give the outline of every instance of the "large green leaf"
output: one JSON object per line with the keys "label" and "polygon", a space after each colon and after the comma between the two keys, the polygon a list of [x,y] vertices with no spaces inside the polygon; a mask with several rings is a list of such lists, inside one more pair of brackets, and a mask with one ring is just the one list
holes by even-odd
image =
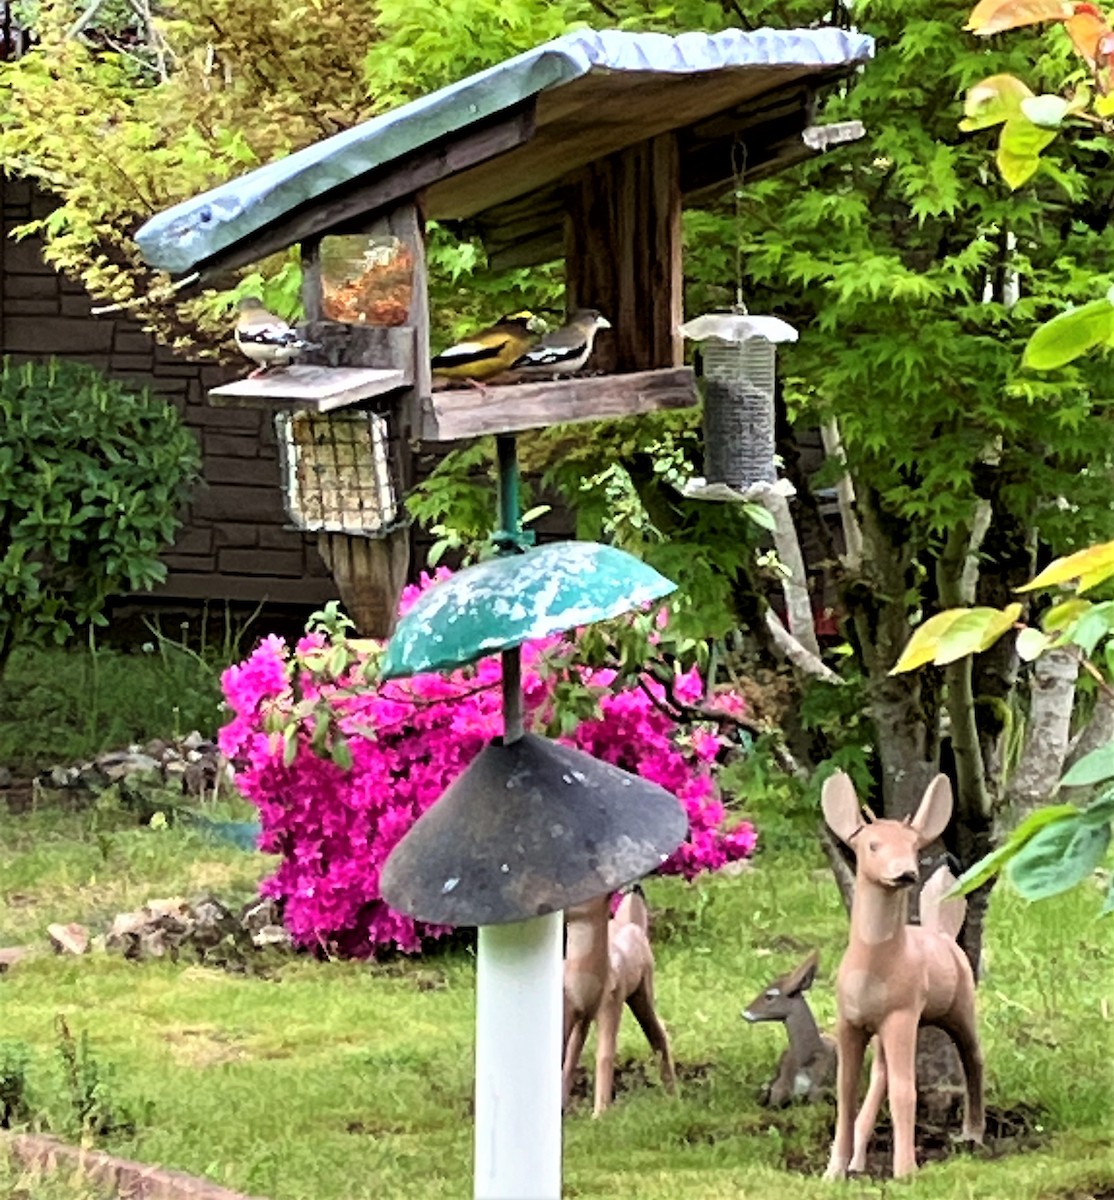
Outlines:
{"label": "large green leaf", "polygon": [[1114,335],[1114,305],[1105,297],[1060,314],[1036,330],[1025,347],[1022,361],[1024,366],[1037,370],[1051,370],[1071,362],[1096,347],[1107,343]]}
{"label": "large green leaf", "polygon": [[965,95],[964,116],[959,125],[961,130],[970,132],[1000,124],[1019,113],[1023,102],[1034,97],[1031,89],[1021,80],[1009,74],[1000,74],[987,78],[972,86]]}
{"label": "large green leaf", "polygon": [[1078,815],[1054,824],[1040,831],[1009,863],[1006,869],[1010,881],[1024,898],[1033,901],[1047,898],[1065,891],[1089,877],[1102,860],[1111,838],[1110,824],[1093,825],[1085,824]]}
{"label": "large green leaf", "polygon": [[948,895],[953,896],[966,894],[976,889],[996,874],[1030,842],[1039,832],[1052,824],[1079,816],[1079,811],[1074,805],[1061,804],[1043,807],[1028,815],[1009,835],[1004,844],[972,865],[953,886]]}
{"label": "large green leaf", "polygon": [[1011,189],[1015,190],[1029,180],[1040,166],[1040,152],[1054,140],[1057,132],[1037,125],[1020,113],[1009,118],[1002,127],[997,154],[997,162],[1001,175]]}
{"label": "large green leaf", "polygon": [[[1079,580],[1081,591],[1085,580],[1090,587],[1114,574],[1114,541],[1089,546],[1072,554],[1055,559],[1029,582],[1017,588],[1019,593]],[[1046,616],[1042,626],[1046,629],[1062,628],[1066,620],[1054,626],[1051,622],[1052,614],[1073,605],[1085,608],[1086,602],[1076,597],[1054,607]],[[1114,305],[1110,305],[1110,311],[1114,314]]]}
{"label": "large green leaf", "polygon": [[890,674],[896,674],[906,672],[933,661],[939,649],[941,640],[949,628],[968,613],[968,609],[956,608],[943,611],[934,615],[915,630]]}
{"label": "large green leaf", "polygon": [[1082,812],[1081,818],[1084,823],[1090,825],[1097,825],[1114,821],[1114,787],[1102,793],[1092,801]]}
{"label": "large green leaf", "polygon": [[1073,628],[1065,632],[1066,636],[1071,643],[1080,647],[1088,656],[1092,654],[1100,641],[1114,630],[1114,601],[1107,601],[1093,606],[1077,620]]}
{"label": "large green leaf", "polygon": [[1009,630],[1020,615],[1021,605],[1015,603],[1002,610],[986,607],[978,607],[965,612],[962,617],[950,624],[939,640],[939,645],[934,661],[938,665],[945,665],[965,656],[985,650]]}
{"label": "large green leaf", "polygon": [[1076,762],[1060,780],[1060,787],[1071,787],[1084,786],[1105,781],[1114,777],[1114,741],[1092,751]]}

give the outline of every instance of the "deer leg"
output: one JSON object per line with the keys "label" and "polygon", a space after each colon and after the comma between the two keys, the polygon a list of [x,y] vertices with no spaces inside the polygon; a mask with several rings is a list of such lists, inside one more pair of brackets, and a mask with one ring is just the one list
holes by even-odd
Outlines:
{"label": "deer leg", "polygon": [[573,1020],[566,1039],[562,1075],[562,1112],[568,1107],[573,1079],[582,1054],[584,1045],[591,1022],[590,1015]]}
{"label": "deer leg", "polygon": [[915,1120],[916,1098],[915,1065],[916,1045],[919,1015],[915,1010],[897,1010],[890,1014],[879,1029],[879,1037],[885,1057],[888,1076],[888,1096],[893,1129],[893,1174],[896,1179],[916,1171],[915,1144]]}
{"label": "deer leg", "polygon": [[867,1149],[875,1126],[879,1110],[887,1088],[887,1072],[885,1056],[880,1039],[876,1038],[874,1042],[874,1049],[868,1089],[854,1125],[854,1152],[848,1169],[852,1172],[861,1172],[865,1170]]}
{"label": "deer leg", "polygon": [[666,1091],[673,1094],[677,1088],[674,1065],[667,1033],[656,1012],[653,993],[652,975],[647,974],[638,987],[627,999],[627,1003],[658,1059],[661,1078]]}
{"label": "deer leg", "polygon": [[867,1041],[867,1032],[841,1018],[837,1028],[837,1107],[836,1130],[825,1178],[836,1179],[845,1177],[853,1153],[854,1119],[858,1085]]}
{"label": "deer leg", "polygon": [[984,1087],[984,1071],[982,1055],[973,1012],[968,1020],[958,1022],[948,1030],[957,1048],[964,1070],[966,1089],[966,1098],[961,1140],[982,1144],[985,1128]]}
{"label": "deer leg", "polygon": [[617,991],[610,991],[605,995],[597,1016],[597,1051],[593,1116],[597,1117],[610,1105],[613,1095],[614,1064],[620,1023],[624,1000]]}

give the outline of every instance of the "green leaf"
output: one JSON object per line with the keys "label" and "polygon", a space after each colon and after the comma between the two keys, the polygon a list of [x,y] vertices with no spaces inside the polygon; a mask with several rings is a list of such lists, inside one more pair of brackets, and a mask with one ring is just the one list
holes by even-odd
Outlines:
{"label": "green leaf", "polygon": [[1114,787],[1098,795],[1082,812],[1081,818],[1084,823],[1090,825],[1109,823],[1114,819]]}
{"label": "green leaf", "polygon": [[1093,653],[1099,641],[1114,629],[1114,600],[1092,605],[1089,610],[1080,617],[1067,635],[1070,642],[1082,648],[1085,654],[1089,656]]}
{"label": "green leaf", "polygon": [[964,105],[964,119],[960,121],[959,128],[964,131],[974,131],[1000,124],[1019,113],[1023,101],[1033,97],[1031,89],[1021,80],[1009,74],[999,74],[985,79],[967,90]]}
{"label": "green leaf", "polygon": [[1079,816],[1079,811],[1074,805],[1061,804],[1043,807],[1030,814],[1010,833],[1004,844],[972,865],[957,881],[948,894],[952,896],[967,894],[980,886],[996,874],[1028,844],[1040,831],[1053,824]]}
{"label": "green leaf", "polygon": [[[1077,618],[1092,607],[1091,602],[1081,598],[1074,598],[1057,604],[1050,608],[1041,619],[1041,626],[1047,633],[1054,633],[1064,630],[1073,624]],[[1033,585],[1026,585],[1026,588],[1017,590],[1026,590]]]}
{"label": "green leaf", "polygon": [[330,751],[331,758],[335,765],[346,771],[351,769],[353,761],[350,747],[347,740],[342,733],[338,730],[334,735]]}
{"label": "green leaf", "polygon": [[933,661],[938,653],[941,639],[954,624],[971,611],[963,608],[954,608],[935,614],[915,630],[889,674],[894,675],[912,670]]}
{"label": "green leaf", "polygon": [[1112,836],[1109,824],[1093,825],[1083,823],[1077,814],[1076,818],[1062,821],[1041,831],[1007,865],[1007,876],[1023,898],[1034,901],[1062,893],[1090,876],[1102,859]]}
{"label": "green leaf", "polygon": [[1003,610],[986,607],[980,607],[969,610],[960,618],[951,624],[939,640],[939,646],[934,661],[938,665],[945,665],[965,656],[985,650],[1014,624],[1021,612],[1021,604],[1014,603]]}
{"label": "green leaf", "polygon": [[1073,765],[1064,775],[1059,782],[1059,787],[1072,787],[1085,786],[1105,781],[1114,778],[1114,742],[1110,742],[1087,754]]}
{"label": "green leaf", "polygon": [[1040,165],[1040,152],[1052,142],[1056,135],[1054,131],[1041,128],[1021,114],[1009,118],[1003,126],[999,141],[997,160],[1000,173],[1011,190],[1015,190],[1029,180]]}
{"label": "green leaf", "polygon": [[1035,660],[1051,643],[1052,639],[1047,635],[1038,629],[1027,627],[1019,631],[1016,642],[1016,651],[1021,660],[1027,662]]}
{"label": "green leaf", "polygon": [[765,530],[772,532],[776,531],[776,520],[773,514],[763,505],[747,502],[741,506],[743,511],[750,520]]}
{"label": "green leaf", "polygon": [[298,748],[298,726],[292,723],[286,727],[283,733],[283,765],[288,768],[292,766],[297,756]]}
{"label": "green leaf", "polygon": [[1022,99],[1020,103],[1021,113],[1036,126],[1049,129],[1058,129],[1067,115],[1073,110],[1071,101],[1058,95],[1050,94],[1043,94]]}
{"label": "green leaf", "polygon": [[[1071,362],[1096,347],[1108,343],[1114,335],[1114,304],[1104,297],[1058,315],[1037,329],[1026,344],[1022,360],[1024,366],[1036,370],[1052,370]],[[1044,586],[1034,581],[1028,587]]]}

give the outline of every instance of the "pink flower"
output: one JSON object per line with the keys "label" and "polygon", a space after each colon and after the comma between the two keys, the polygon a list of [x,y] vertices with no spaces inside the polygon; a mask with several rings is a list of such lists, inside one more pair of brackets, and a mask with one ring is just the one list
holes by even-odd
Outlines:
{"label": "pink flower", "polygon": [[[233,716],[219,734],[222,751],[235,761],[238,787],[259,809],[263,850],[282,856],[277,870],[262,886],[263,893],[283,900],[287,929],[302,944],[352,956],[370,956],[390,948],[416,954],[425,940],[448,933],[390,910],[380,897],[379,878],[389,852],[489,741],[502,731],[499,658],[493,656],[459,671],[353,688],[355,695],[340,695],[338,685],[313,683],[298,658],[327,645],[317,634],[301,638],[293,651],[278,637],[265,638],[242,663],[229,668],[221,679]],[[677,795],[689,818],[689,836],[660,870],[690,878],[752,854],[757,840],[752,826],[744,821],[729,828],[713,775],[721,741],[711,726],[681,731],[640,686],[616,691],[614,671],[584,670],[582,680],[600,691],[598,714],[561,740],[658,784]],[[282,737],[264,725],[271,713],[290,715],[296,699],[292,682],[297,674],[304,696],[319,696],[334,706],[349,742],[353,766],[346,772],[313,752],[310,744],[313,716],[305,718],[292,765],[284,766]],[[552,710],[553,680],[540,673],[542,652],[558,645],[575,648],[575,634],[523,646],[523,684],[528,720],[545,720]],[[684,702],[700,702],[704,687],[695,669],[676,678],[673,694]],[[405,612],[429,585],[450,575],[444,568],[404,591],[399,610]],[[740,697],[718,694],[712,702],[724,711],[739,711]],[[655,698],[664,699],[659,684],[650,682]]]}

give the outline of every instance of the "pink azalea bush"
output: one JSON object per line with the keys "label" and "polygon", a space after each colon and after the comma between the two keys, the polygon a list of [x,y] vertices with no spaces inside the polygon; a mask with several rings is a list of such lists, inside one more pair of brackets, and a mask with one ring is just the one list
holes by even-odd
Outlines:
{"label": "pink azalea bush", "polygon": [[[288,929],[299,943],[354,956],[369,956],[390,947],[416,953],[423,939],[446,933],[391,910],[380,897],[379,877],[390,851],[416,820],[501,730],[500,661],[493,657],[447,675],[427,674],[405,680],[363,684],[354,671],[334,682],[323,682],[305,670],[306,660],[329,649],[321,633],[304,637],[293,650],[275,635],[263,640],[246,660],[224,672],[223,688],[234,717],[220,732],[220,748],[235,764],[238,789],[260,810],[262,850],[282,856],[279,868],[263,885],[264,893],[282,900]],[[612,690],[615,672],[583,670],[582,682],[600,690],[599,717],[585,720],[563,741],[665,787],[680,799],[689,815],[689,837],[660,870],[690,878],[751,855],[757,837],[746,821],[730,827],[712,775],[721,742],[713,727],[679,727],[640,687]],[[561,640],[554,638],[523,647],[523,681],[528,720],[545,721],[552,712],[552,677],[543,671],[542,655]],[[333,707],[352,762],[343,767],[313,748],[314,716],[299,716],[323,700]],[[676,679],[672,694],[682,702],[700,700],[703,686],[695,670]],[[278,728],[294,714],[299,722],[287,753]],[[399,609],[404,612],[431,580],[405,590]],[[718,700],[726,709],[743,703],[732,695]],[[646,684],[661,699],[659,684]]]}

